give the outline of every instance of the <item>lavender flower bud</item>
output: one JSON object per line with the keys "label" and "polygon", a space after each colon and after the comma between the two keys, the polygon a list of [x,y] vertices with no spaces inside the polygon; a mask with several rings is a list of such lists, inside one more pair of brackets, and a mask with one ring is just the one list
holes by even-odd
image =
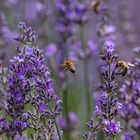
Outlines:
{"label": "lavender flower bud", "polygon": [[27,27],[25,23],[24,22],[20,22],[18,26],[20,34],[19,36],[14,38],[15,40],[23,43],[24,44],[30,44],[30,45],[35,43],[35,42],[37,38],[37,36],[36,36],[34,31],[33,31],[31,27]]}
{"label": "lavender flower bud", "polygon": [[109,122],[109,120],[103,120],[104,126],[105,124],[104,131],[106,136],[111,135],[109,136],[116,135],[121,132],[122,126],[121,128],[120,122]]}

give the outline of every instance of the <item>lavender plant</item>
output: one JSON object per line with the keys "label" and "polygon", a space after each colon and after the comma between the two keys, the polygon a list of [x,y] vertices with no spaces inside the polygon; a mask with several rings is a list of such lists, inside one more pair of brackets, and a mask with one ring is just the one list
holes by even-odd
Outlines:
{"label": "lavender plant", "polygon": [[[134,58],[135,70],[130,70],[128,76],[127,80],[125,80],[125,82],[120,89],[121,99],[123,103],[123,107],[121,111],[120,110],[120,115],[121,117],[124,121],[125,128],[126,134],[125,133],[123,137],[122,135],[122,139],[134,139],[137,135],[139,138],[139,118],[140,114],[139,105],[139,83],[140,85],[139,76],[139,65],[140,67],[139,60],[140,48],[138,47],[139,48],[135,48],[134,51],[136,55],[136,56],[135,60]],[[125,138],[126,137],[128,138]]]}
{"label": "lavender plant", "polygon": [[118,102],[118,100],[116,94],[117,94],[116,91],[118,87],[118,85],[115,80],[116,80],[118,74],[117,61],[118,55],[114,53],[115,49],[115,47],[113,43],[111,41],[107,40],[105,43],[105,50],[104,54],[100,56],[103,61],[105,62],[102,67],[102,75],[103,81],[99,87],[100,87],[100,94],[98,98],[97,98],[95,110],[95,115],[98,120],[98,121],[97,125],[96,122],[94,125],[93,120],[92,120],[87,123],[89,128],[91,129],[91,132],[89,133],[85,133],[84,135],[84,139],[87,140],[92,139],[96,139],[96,135],[95,137],[96,131],[101,129],[104,133],[106,137],[108,136],[113,137],[114,140],[117,134],[118,135],[121,131],[122,127],[119,121],[116,120],[116,116],[118,115],[118,111],[122,108],[122,104]]}
{"label": "lavender plant", "polygon": [[[28,0],[21,1],[17,0],[1,0],[0,7],[0,139],[5,140],[57,140],[81,140],[81,132],[87,131],[84,135],[84,140],[105,140],[109,139],[128,140],[139,140],[140,127],[139,90],[139,47],[135,49],[136,56],[133,55],[133,48],[139,46],[139,41],[138,37],[140,32],[139,27],[139,19],[138,17],[140,0],[127,0],[123,1],[109,0]],[[75,61],[76,72],[73,74],[68,71],[66,73],[62,66],[66,58]],[[22,22],[18,24],[19,32],[15,32],[17,23],[20,19],[33,26],[31,28]],[[127,61],[131,61],[136,67],[129,67]],[[10,47],[16,42],[16,49]],[[124,67],[118,64],[124,60]],[[32,28],[35,28],[38,35],[37,37]],[[103,54],[101,56],[102,61],[99,60],[99,54]],[[116,50],[119,55],[119,60],[117,59]],[[85,129],[85,123],[88,119],[87,126]],[[92,114],[92,107],[96,109]],[[122,103],[122,106],[119,102],[119,98]],[[100,83],[99,88],[96,86]]]}
{"label": "lavender plant", "polygon": [[[23,45],[17,47],[18,51],[18,55],[11,60],[11,64],[9,68],[8,81],[8,87],[7,91],[6,98],[2,103],[2,108],[5,112],[10,118],[10,121],[5,120],[8,118],[1,118],[1,124],[3,124],[3,127],[1,127],[1,133],[6,133],[7,137],[12,137],[13,140],[17,134],[22,135],[25,129],[31,129],[31,128],[35,130],[35,134],[31,134],[33,139],[57,139],[61,140],[61,136],[60,131],[57,125],[56,118],[60,115],[62,108],[62,102],[55,93],[52,87],[52,82],[48,68],[45,64],[46,61],[43,55],[43,52],[37,48],[34,47],[34,41],[36,40],[36,36],[32,30],[31,27],[27,27],[25,23],[21,22],[19,25],[20,35],[15,39]],[[30,105],[30,109],[29,106],[27,106]]]}

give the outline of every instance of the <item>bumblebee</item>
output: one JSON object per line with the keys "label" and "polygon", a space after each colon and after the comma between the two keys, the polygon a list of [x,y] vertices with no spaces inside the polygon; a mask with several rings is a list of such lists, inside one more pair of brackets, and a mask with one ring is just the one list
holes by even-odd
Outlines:
{"label": "bumblebee", "polygon": [[118,74],[124,76],[125,76],[129,69],[129,66],[135,66],[135,65],[129,62],[122,61],[118,61],[116,65],[117,68],[120,68],[120,70]]}
{"label": "bumblebee", "polygon": [[67,71],[68,70],[74,74],[76,71],[75,62],[69,59],[65,59],[62,65],[60,66],[64,66],[65,70]]}
{"label": "bumblebee", "polygon": [[93,11],[97,14],[99,13],[99,11],[100,1],[98,0],[93,0],[91,3],[91,7]]}

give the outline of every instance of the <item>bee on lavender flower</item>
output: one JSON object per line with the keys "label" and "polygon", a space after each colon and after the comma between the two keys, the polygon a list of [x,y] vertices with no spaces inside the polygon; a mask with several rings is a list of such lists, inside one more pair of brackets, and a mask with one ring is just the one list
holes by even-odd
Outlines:
{"label": "bee on lavender flower", "polygon": [[91,3],[91,7],[93,11],[97,14],[99,13],[99,11],[100,1],[98,0],[93,0]]}
{"label": "bee on lavender flower", "polygon": [[129,69],[129,65],[130,66],[134,67],[135,65],[130,62],[120,61],[118,61],[116,65],[117,68],[120,68],[120,72],[117,74],[124,76],[125,76]]}
{"label": "bee on lavender flower", "polygon": [[65,58],[63,64],[61,64],[62,68],[63,66],[66,71],[68,70],[74,74],[76,72],[75,61],[73,61],[67,58],[66,60]]}

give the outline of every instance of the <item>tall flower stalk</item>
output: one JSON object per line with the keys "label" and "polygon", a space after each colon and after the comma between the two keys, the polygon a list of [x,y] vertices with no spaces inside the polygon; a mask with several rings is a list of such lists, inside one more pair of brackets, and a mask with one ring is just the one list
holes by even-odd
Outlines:
{"label": "tall flower stalk", "polygon": [[121,109],[122,105],[122,104],[118,102],[118,100],[116,96],[116,92],[115,92],[118,86],[118,85],[115,80],[117,76],[118,73],[117,68],[117,63],[116,61],[118,57],[117,54],[114,54],[115,47],[113,43],[109,41],[106,41],[105,44],[105,54],[103,55],[101,55],[101,59],[105,62],[105,65],[103,67],[102,75],[104,79],[104,82],[100,85],[101,91],[102,92],[100,97],[97,100],[96,108],[95,112],[97,116],[100,116],[103,124],[103,129],[105,133],[106,136],[114,136],[121,132],[121,127],[120,122],[116,122],[115,117],[116,116],[117,116],[119,110]]}
{"label": "tall flower stalk", "polygon": [[[89,84],[89,76],[88,72],[89,72],[88,66],[89,68],[88,61],[88,60],[86,56],[83,58],[83,71],[84,75],[83,73],[84,77],[84,90],[86,102],[86,115],[87,113],[86,117],[86,121],[87,120],[90,118],[92,110],[91,107],[92,107],[91,98],[92,100],[91,96]],[[84,28],[84,25],[81,25],[80,28],[80,36],[82,47],[82,49],[85,53],[86,48],[86,44],[84,36],[84,32],[82,32]]]}
{"label": "tall flower stalk", "polygon": [[35,47],[36,36],[34,32],[31,27],[27,27],[25,23],[21,22],[20,21],[19,28],[20,33],[18,37],[14,38],[17,41],[23,46],[17,46],[18,54],[11,60],[11,64],[9,68],[8,83],[8,88],[6,98],[3,102],[2,108],[5,112],[10,118],[10,122],[7,122],[6,118],[1,118],[1,123],[6,125],[4,126],[0,133],[4,133],[13,139],[18,135],[22,135],[25,129],[34,129],[35,133],[31,135],[32,139],[48,139],[61,140],[61,134],[57,124],[56,118],[60,115],[62,108],[62,102],[59,98],[55,93],[54,89],[52,87],[52,80],[50,77],[50,73],[48,67],[45,65],[46,61],[45,57],[43,55],[43,51],[42,51]]}
{"label": "tall flower stalk", "polygon": [[140,87],[139,89],[140,82],[139,78],[140,78],[139,68],[140,64],[139,58],[140,54],[140,48],[138,47],[134,49],[136,56],[133,62],[135,66],[134,68],[130,69],[129,74],[128,72],[128,77],[125,81],[125,82],[120,89],[121,98],[123,105],[123,107],[121,111],[120,110],[120,115],[124,122],[125,128],[125,134],[121,137],[125,139],[126,139],[126,137],[134,139],[137,135],[138,139],[140,137],[139,132],[140,124],[139,126],[140,114],[139,104],[140,94]]}
{"label": "tall flower stalk", "polygon": [[84,134],[84,138],[85,140],[92,139],[96,139],[96,132],[99,130],[103,131],[106,137],[109,136],[114,140],[117,134],[118,135],[121,131],[122,127],[120,123],[116,121],[116,116],[118,115],[118,111],[122,108],[122,104],[118,102],[118,100],[116,96],[116,91],[118,87],[118,85],[115,80],[116,80],[116,78],[119,73],[117,66],[117,61],[118,55],[114,53],[115,49],[115,47],[113,43],[111,41],[107,40],[104,45],[105,45],[105,47],[104,54],[100,56],[104,63],[102,67],[102,71],[103,83],[99,86],[100,88],[100,94],[98,98],[97,99],[96,104],[95,115],[98,121],[98,123],[94,123],[94,121],[92,120],[88,122],[88,126],[91,128],[91,132],[90,133],[86,133]]}

